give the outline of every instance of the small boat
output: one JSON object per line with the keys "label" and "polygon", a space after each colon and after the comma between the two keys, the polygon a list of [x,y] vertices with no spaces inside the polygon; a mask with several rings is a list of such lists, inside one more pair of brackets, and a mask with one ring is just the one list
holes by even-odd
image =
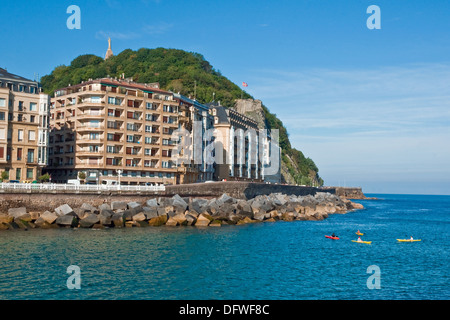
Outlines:
{"label": "small boat", "polygon": [[358,232],[355,233],[358,235],[364,235],[364,233]]}
{"label": "small boat", "polygon": [[333,237],[333,236],[325,235],[325,237],[331,239],[335,240],[339,240],[339,237],[335,237],[337,236]]}
{"label": "small boat", "polygon": [[418,242],[422,240],[420,239],[412,239],[414,240],[408,239],[397,239],[398,242]]}
{"label": "small boat", "polygon": [[364,241],[350,240],[353,242],[360,243],[371,244],[372,241]]}

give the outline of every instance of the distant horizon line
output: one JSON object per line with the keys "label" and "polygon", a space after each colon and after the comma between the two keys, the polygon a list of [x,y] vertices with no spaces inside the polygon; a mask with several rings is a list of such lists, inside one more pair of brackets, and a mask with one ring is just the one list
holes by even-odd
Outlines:
{"label": "distant horizon line", "polygon": [[[378,193],[364,192],[364,191],[362,192],[366,195],[384,195],[382,194],[391,195],[411,195],[428,196],[450,196],[450,194],[437,194],[431,193],[427,194],[423,193],[388,193],[390,192],[382,193]],[[360,199],[363,200],[365,199]]]}

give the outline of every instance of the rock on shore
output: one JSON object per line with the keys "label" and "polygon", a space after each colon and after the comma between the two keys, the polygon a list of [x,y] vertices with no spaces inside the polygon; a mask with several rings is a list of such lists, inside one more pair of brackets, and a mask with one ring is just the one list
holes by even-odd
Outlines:
{"label": "rock on shore", "polygon": [[67,203],[55,208],[53,212],[47,211],[41,213],[37,212],[30,212],[29,208],[10,208],[7,213],[0,214],[0,230],[7,230],[37,228],[56,228],[60,227],[73,228],[135,227],[154,226],[173,226],[219,227],[223,225],[240,225],[249,223],[262,222],[305,220],[323,220],[331,214],[345,213],[352,210],[363,209],[362,205],[329,193],[318,192],[315,196],[300,196],[280,194],[261,195],[249,200],[236,199],[224,193],[221,197],[211,199],[195,198],[183,198],[178,195],[168,198],[161,197],[149,199],[143,203],[115,201],[103,204],[97,207],[85,202],[80,208],[71,208]]}

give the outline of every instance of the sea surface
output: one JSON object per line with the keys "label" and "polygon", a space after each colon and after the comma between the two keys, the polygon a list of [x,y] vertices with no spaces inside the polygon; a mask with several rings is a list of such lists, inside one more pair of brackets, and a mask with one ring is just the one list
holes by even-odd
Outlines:
{"label": "sea surface", "polygon": [[[269,222],[236,226],[211,227],[204,229],[193,227],[157,227],[95,230],[69,229],[14,231],[0,231],[0,299],[172,299],[204,300],[208,299],[291,300],[383,299],[420,300],[450,299],[449,251],[450,247],[450,196],[368,194],[381,200],[354,200],[364,205],[366,209],[345,214],[335,214],[322,221]],[[71,264],[80,268],[80,289],[68,289],[67,281],[71,275],[66,271]],[[355,243],[357,229],[364,233],[363,240],[372,241],[371,245]],[[423,241],[414,243],[397,243],[396,238],[408,238],[412,236]],[[330,240],[323,236],[334,232],[341,240]]]}

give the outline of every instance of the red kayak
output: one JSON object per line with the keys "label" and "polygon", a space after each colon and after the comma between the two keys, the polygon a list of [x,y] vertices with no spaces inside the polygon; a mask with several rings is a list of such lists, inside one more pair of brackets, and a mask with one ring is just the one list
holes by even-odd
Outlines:
{"label": "red kayak", "polygon": [[331,239],[335,240],[339,240],[339,237],[334,237],[327,235],[325,235],[325,237]]}

